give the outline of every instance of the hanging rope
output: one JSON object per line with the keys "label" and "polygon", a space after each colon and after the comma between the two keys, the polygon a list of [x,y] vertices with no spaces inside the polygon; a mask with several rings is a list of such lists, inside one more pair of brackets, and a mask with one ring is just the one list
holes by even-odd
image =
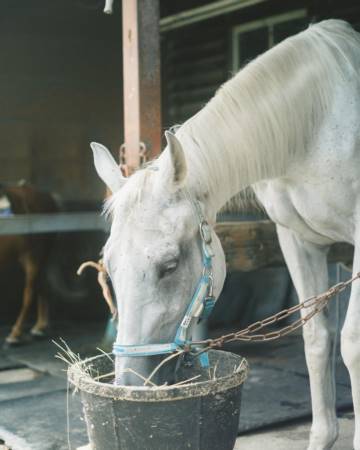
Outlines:
{"label": "hanging rope", "polygon": [[91,261],[87,261],[81,264],[77,272],[77,275],[81,275],[84,270],[89,267],[95,268],[98,272],[98,276],[97,279],[102,291],[103,296],[105,300],[109,307],[112,317],[114,321],[117,316],[117,309],[114,303],[111,293],[110,289],[107,282],[107,273],[101,258],[98,262]]}

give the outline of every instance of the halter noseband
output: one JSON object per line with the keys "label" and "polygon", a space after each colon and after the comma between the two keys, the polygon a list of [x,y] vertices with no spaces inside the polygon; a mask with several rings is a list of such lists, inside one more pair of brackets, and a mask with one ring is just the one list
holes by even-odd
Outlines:
{"label": "halter noseband", "polygon": [[[214,255],[211,247],[212,237],[212,229],[203,216],[200,205],[194,200],[186,192],[199,222],[199,232],[201,240],[201,247],[203,267],[202,274],[196,288],[189,305],[181,322],[177,329],[174,340],[172,343],[154,344],[124,345],[120,343],[115,342],[113,346],[113,354],[116,356],[130,356],[135,357],[168,354],[177,351],[191,348],[193,344],[188,335],[192,324],[195,320],[199,321],[208,317],[214,308],[216,300],[213,294],[213,280],[212,259]],[[205,352],[199,355],[201,365],[204,367],[209,367],[208,354]]]}

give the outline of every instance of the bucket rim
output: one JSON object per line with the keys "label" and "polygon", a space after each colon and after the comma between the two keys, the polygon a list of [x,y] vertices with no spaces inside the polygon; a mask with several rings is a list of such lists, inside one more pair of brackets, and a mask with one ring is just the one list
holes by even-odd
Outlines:
{"label": "bucket rim", "polygon": [[248,376],[249,368],[248,361],[244,357],[230,352],[226,352],[219,350],[210,350],[209,353],[225,353],[234,357],[237,361],[237,369],[233,372],[220,378],[217,378],[204,381],[192,382],[178,386],[173,385],[154,388],[145,386],[129,386],[115,385],[95,380],[81,369],[92,362],[102,358],[107,358],[109,354],[101,354],[75,363],[69,366],[68,371],[68,380],[78,390],[102,397],[112,398],[114,400],[124,400],[138,402],[152,402],[182,400],[187,398],[200,397],[225,391],[242,385]]}

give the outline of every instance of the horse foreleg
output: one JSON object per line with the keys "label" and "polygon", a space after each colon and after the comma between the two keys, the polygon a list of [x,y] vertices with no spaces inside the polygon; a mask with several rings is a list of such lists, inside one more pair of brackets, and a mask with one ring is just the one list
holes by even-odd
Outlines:
{"label": "horse foreleg", "polygon": [[23,294],[23,300],[21,309],[18,317],[11,331],[10,335],[6,339],[7,344],[15,344],[20,342],[20,339],[23,332],[25,322],[26,322],[34,296],[35,286],[37,279],[38,271],[38,267],[36,263],[29,257],[25,257],[21,262],[23,266],[25,274],[25,284]]}
{"label": "horse foreleg", "polygon": [[37,319],[35,324],[31,330],[31,334],[35,337],[44,337],[48,328],[49,324],[49,319],[48,302],[46,298],[41,295],[39,295],[37,299]]}
{"label": "horse foreleg", "polygon": [[[309,374],[313,417],[308,450],[323,450],[330,449],[338,436],[338,426],[335,409],[335,383],[334,372],[331,359],[332,341],[327,311],[323,310],[312,318],[303,328],[303,333],[306,361]],[[295,233],[281,226],[276,226],[281,247],[300,301],[328,290],[327,252],[329,248],[316,245],[303,240]],[[308,308],[302,312],[304,316],[310,312]]]}
{"label": "horse foreleg", "polygon": [[[360,450],[360,281],[355,281],[352,286],[348,309],[346,315],[345,321],[341,333],[341,353],[345,364],[349,372],[351,381],[352,394],[355,418],[354,450]],[[355,245],[355,250],[353,268],[354,275],[360,271],[360,242]]]}

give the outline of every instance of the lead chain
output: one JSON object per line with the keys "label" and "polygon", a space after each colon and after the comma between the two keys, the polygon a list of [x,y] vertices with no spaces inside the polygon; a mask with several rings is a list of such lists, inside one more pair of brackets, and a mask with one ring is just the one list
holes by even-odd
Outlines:
{"label": "lead chain", "polygon": [[[333,286],[324,293],[309,298],[295,306],[283,310],[267,318],[252,324],[242,330],[225,335],[215,339],[209,339],[191,343],[195,346],[206,346],[195,354],[198,355],[214,347],[220,347],[227,343],[237,341],[251,341],[255,342],[275,340],[290,333],[303,326],[315,315],[323,310],[327,305],[330,299],[342,291],[356,280],[360,278],[360,272],[345,282],[341,282]],[[262,334],[252,334],[270,325],[278,322],[297,312],[307,308],[312,308],[309,313],[293,322],[291,325],[285,326],[279,330],[274,331]]]}

